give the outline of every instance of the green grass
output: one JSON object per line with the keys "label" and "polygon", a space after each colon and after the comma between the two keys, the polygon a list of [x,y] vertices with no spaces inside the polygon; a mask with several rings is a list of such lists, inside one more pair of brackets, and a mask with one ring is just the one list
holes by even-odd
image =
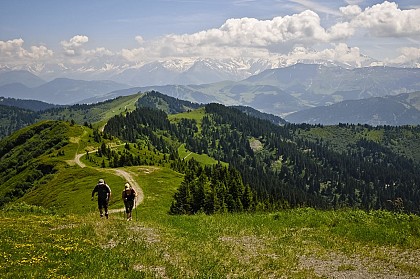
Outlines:
{"label": "green grass", "polygon": [[[262,212],[254,213],[183,216],[168,215],[173,196],[183,179],[182,175],[165,167],[149,166],[126,167],[125,170],[132,174],[144,192],[144,200],[134,212],[132,222],[126,222],[123,213],[112,213],[108,220],[99,218],[96,201],[90,201],[91,192],[99,178],[104,178],[109,184],[113,192],[111,208],[115,209],[124,207],[120,195],[125,181],[110,169],[97,168],[94,163],[82,169],[72,161],[76,152],[96,148],[97,144],[91,141],[89,128],[76,126],[70,130],[70,144],[64,147],[64,156],[49,154],[40,159],[55,163],[58,172],[39,184],[23,197],[0,210],[0,278],[234,278],[304,278],[353,277],[374,278],[392,276],[420,277],[420,216],[378,211],[367,212],[359,210],[322,211],[309,208],[301,208],[268,213]],[[207,158],[192,154],[204,163],[211,163]]]}
{"label": "green grass", "polygon": [[[64,210],[53,210],[16,204],[14,208],[6,208],[0,212],[0,256],[5,260],[0,263],[0,278],[32,277],[43,278],[100,278],[104,276],[114,278],[278,278],[283,276],[289,278],[321,278],[329,276],[318,270],[318,266],[336,264],[333,269],[324,271],[344,275],[356,272],[371,272],[372,278],[380,277],[381,270],[388,269],[390,274],[420,276],[419,260],[420,238],[420,220],[419,216],[376,211],[368,213],[359,210],[322,211],[306,208],[269,213],[180,216],[172,216],[167,213],[174,193],[182,179],[182,175],[165,168],[143,166],[126,168],[134,174],[145,195],[144,201],[134,213],[134,221],[126,222],[120,213],[111,214],[110,220],[101,220],[94,209],[82,208],[83,214],[68,213]],[[92,190],[87,182],[85,189],[79,190],[81,199]]]}
{"label": "green grass", "polygon": [[177,122],[184,118],[185,119],[191,119],[196,120],[198,129],[198,133],[201,133],[201,126],[202,120],[205,115],[205,108],[203,107],[198,109],[182,113],[168,115],[168,119],[172,122]]}
{"label": "green grass", "polygon": [[97,111],[93,110],[92,113],[99,115],[101,120],[96,122],[94,126],[98,128],[103,127],[110,118],[116,115],[123,114],[130,112],[136,109],[136,104],[138,100],[144,93],[138,93],[136,94],[127,96],[116,99],[111,103],[98,106]]}
{"label": "green grass", "polygon": [[[219,162],[206,154],[198,154],[190,151],[186,149],[184,144],[182,144],[178,149],[179,158],[189,160],[193,158],[198,162],[203,164],[205,165],[209,165],[216,164]],[[222,162],[222,164],[227,166],[229,164]]]}
{"label": "green grass", "polygon": [[409,128],[411,127],[400,127],[396,130],[384,130],[384,128],[369,128],[357,125],[353,127],[349,126],[340,127],[336,126],[312,127],[309,129],[303,129],[299,130],[298,135],[305,139],[314,141],[321,140],[329,145],[332,149],[341,153],[344,153],[352,149],[355,144],[358,141],[362,139],[372,141],[380,144],[388,148],[397,154],[405,156],[417,162],[420,162],[420,149],[418,148],[419,136],[418,132]]}
{"label": "green grass", "polygon": [[97,205],[96,200],[91,202],[91,193],[100,178],[104,178],[113,192],[113,197],[110,202],[110,208],[121,208],[123,204],[120,198],[120,189],[122,189],[125,181],[120,177],[108,172],[87,168],[82,169],[76,166],[61,169],[59,175],[55,176],[47,183],[40,185],[18,200],[33,204],[49,208],[53,208],[59,212],[65,213],[80,214],[91,212],[96,212]]}
{"label": "green grass", "polygon": [[203,107],[201,108],[187,112],[175,114],[172,114],[168,115],[168,119],[175,122],[183,118],[188,119],[192,119],[196,120],[198,124],[201,124],[202,118],[204,117],[205,113],[205,108]]}
{"label": "green grass", "polygon": [[69,121],[73,120],[79,124],[84,124],[84,122],[93,123],[94,128],[100,128],[104,126],[107,120],[116,115],[123,114],[127,112],[132,111],[136,108],[135,105],[137,101],[141,96],[143,94],[133,92],[133,95],[125,96],[106,102],[101,103],[93,105],[88,109],[83,107],[77,108],[65,108],[61,110],[52,112],[47,111],[39,115],[39,120],[49,120],[53,119],[58,120],[64,120]]}

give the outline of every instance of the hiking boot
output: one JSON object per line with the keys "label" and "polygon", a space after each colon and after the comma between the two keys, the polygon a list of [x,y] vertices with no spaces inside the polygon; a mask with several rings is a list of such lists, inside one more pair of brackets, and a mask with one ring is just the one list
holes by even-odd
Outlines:
{"label": "hiking boot", "polygon": [[100,217],[103,218],[105,216],[102,214],[100,214]]}
{"label": "hiking boot", "polygon": [[107,220],[108,218],[108,214],[106,212],[105,216]]}

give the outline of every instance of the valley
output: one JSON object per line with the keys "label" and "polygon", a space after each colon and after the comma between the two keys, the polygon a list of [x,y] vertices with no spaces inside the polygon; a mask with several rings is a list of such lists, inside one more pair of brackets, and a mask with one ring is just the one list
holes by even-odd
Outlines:
{"label": "valley", "polygon": [[[257,61],[251,63],[262,64],[254,68],[246,62],[234,62],[202,61],[190,71],[179,72],[158,63],[144,69],[126,69],[130,74],[128,79],[122,77],[110,80],[58,78],[47,82],[28,72],[22,71],[0,71],[0,96],[22,99],[29,99],[47,102],[49,106],[81,104],[92,104],[142,92],[157,91],[169,96],[199,104],[219,103],[228,106],[237,106],[250,107],[261,112],[284,118],[287,122],[329,125],[338,125],[339,123],[400,126],[405,125],[416,125],[420,124],[419,102],[420,86],[419,82],[420,72],[418,68],[407,68],[368,66],[354,68],[341,65],[310,64],[298,63],[280,67]],[[254,69],[249,74],[236,76],[234,72],[226,75],[218,71],[233,71],[242,64]],[[186,80],[175,78],[175,76],[183,76]],[[146,73],[153,70],[153,76]],[[138,82],[133,84],[130,80]]]}
{"label": "valley", "polygon": [[0,1],[0,278],[80,279],[281,279],[413,279],[420,278],[420,6],[419,0],[341,1],[292,0],[178,1],[95,1]]}
{"label": "valley", "polygon": [[[125,97],[85,107],[61,108],[53,114],[55,118],[68,120],[44,120],[17,131],[0,141],[2,178],[0,190],[3,198],[0,213],[0,252],[4,260],[0,267],[1,277],[99,278],[106,276],[121,278],[186,278],[209,277],[276,278],[284,276],[291,278],[353,277],[366,278],[419,278],[420,221],[414,204],[417,194],[400,176],[392,176],[399,183],[392,193],[405,195],[403,206],[375,208],[388,188],[374,188],[382,184],[366,180],[380,162],[388,162],[388,173],[404,166],[403,177],[417,181],[416,173],[411,171],[420,161],[418,142],[419,133],[415,127],[375,127],[343,124],[339,126],[277,125],[278,119],[263,120],[237,110],[219,105],[203,106],[169,97],[156,92]],[[183,168],[181,161],[196,161],[204,166],[235,166],[241,170],[241,157],[231,157],[227,154],[248,154],[246,158],[251,159],[246,142],[253,143],[255,160],[239,175],[252,186],[256,199],[255,207],[247,212],[230,212],[227,198],[225,213],[170,214],[170,209],[186,177],[193,175]],[[99,219],[95,202],[90,201],[90,193],[99,178],[104,178],[112,189],[111,214],[108,220]],[[277,185],[287,195],[275,196],[278,202],[270,203],[266,200],[260,184],[253,184],[262,165],[267,173],[279,173]],[[120,193],[126,180],[137,186],[141,194],[131,222],[125,221]],[[327,186],[346,182],[328,173],[330,158],[337,164],[344,159],[340,174],[357,183],[341,192]],[[349,158],[366,172],[366,176],[352,177],[351,168],[345,168],[347,152],[353,153]],[[358,187],[364,183],[370,186],[371,203],[361,199],[351,205],[352,199],[364,197]],[[266,129],[274,136],[282,152],[280,158],[271,145]],[[296,190],[302,182],[299,177],[321,182],[318,190],[309,182],[300,190]],[[334,191],[336,207],[320,202],[329,195],[328,191]],[[224,140],[230,134],[238,139],[226,142],[243,144],[229,150]],[[131,117],[137,117],[135,129],[129,127]],[[305,171],[299,172],[300,160],[305,163]],[[218,135],[217,142],[213,142],[210,130]],[[322,170],[323,179],[310,165]],[[310,189],[305,195],[299,196],[306,187]],[[356,159],[361,151],[365,159]],[[385,179],[378,172],[375,179]],[[214,148],[220,145],[225,152]]]}

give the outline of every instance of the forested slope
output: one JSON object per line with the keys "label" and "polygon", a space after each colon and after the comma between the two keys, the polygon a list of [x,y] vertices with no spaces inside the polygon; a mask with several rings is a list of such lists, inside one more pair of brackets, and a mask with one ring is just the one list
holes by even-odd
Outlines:
{"label": "forested slope", "polygon": [[70,121],[80,125],[96,123],[97,126],[104,125],[107,119],[117,114],[121,114],[135,109],[137,101],[142,95],[141,93],[129,96],[121,97],[99,103],[68,106],[54,106],[42,102],[30,100],[3,99],[6,105],[0,105],[0,139],[11,134],[16,131],[22,128],[43,120],[57,120]]}
{"label": "forested slope", "polygon": [[57,161],[51,160],[45,160],[50,156],[61,156],[59,150],[68,143],[67,133],[69,128],[69,123],[54,121],[44,121],[20,130],[9,137],[0,141],[0,174],[0,205],[21,197],[28,191],[37,185],[46,181],[50,175],[54,174],[57,170]]}
{"label": "forested slope", "polygon": [[6,136],[11,134],[15,131],[32,124],[36,122],[36,118],[33,111],[16,107],[7,106],[3,105],[0,105],[0,139]]}
{"label": "forested slope", "polygon": [[[230,195],[243,197],[246,188],[251,187],[252,203],[249,208],[271,209],[304,206],[323,208],[357,207],[369,210],[374,209],[404,210],[412,212],[420,212],[420,175],[418,171],[420,164],[420,130],[418,126],[385,127],[362,125],[315,126],[306,124],[297,125],[287,124],[280,126],[267,120],[259,119],[235,109],[218,104],[198,105],[168,97],[157,92],[152,92],[119,98],[95,105],[78,106],[44,112],[43,117],[77,119],[76,123],[84,120],[83,115],[92,120],[96,120],[95,125],[100,128],[105,123],[103,135],[97,129],[91,130],[92,138],[103,151],[110,150],[100,140],[114,138],[137,144],[138,151],[130,153],[127,148],[124,152],[109,151],[101,154],[110,157],[104,159],[110,168],[143,163],[164,165],[185,173],[185,164],[178,154],[181,147],[197,154],[205,154],[218,161],[228,163],[230,168],[239,172],[243,183],[239,192]],[[159,159],[155,162],[141,157],[141,148],[146,148],[148,153],[155,152]],[[2,164],[9,164],[3,176],[8,176],[14,161],[2,157]],[[221,208],[244,208],[243,204],[238,206],[226,202],[229,196],[222,204]],[[45,141],[56,142],[58,134],[52,139],[46,131]],[[198,170],[194,175],[194,186],[202,171]],[[24,129],[6,141],[7,142],[23,133]],[[16,160],[25,160],[23,156],[12,156]],[[166,112],[179,113],[169,118]],[[45,132],[41,128],[40,135]],[[74,121],[68,121],[67,126]]]}
{"label": "forested slope", "polygon": [[[216,104],[205,105],[206,113],[200,122],[190,119],[171,123],[164,112],[148,108],[141,108],[125,116],[121,115],[111,119],[105,127],[105,132],[130,141],[135,141],[140,138],[148,138],[161,151],[176,155],[177,146],[184,143],[188,149],[194,152],[207,154],[218,160],[227,162],[241,173],[245,184],[249,184],[257,192],[259,200],[269,208],[276,207],[312,206],[322,208],[357,207],[367,209],[383,209],[419,211],[420,193],[418,187],[420,183],[420,175],[417,170],[419,165],[418,161],[384,144],[385,141],[375,141],[371,138],[362,136],[350,146],[338,147],[314,136],[310,137],[307,132],[316,126],[304,125],[291,125],[279,126],[266,121],[249,116],[235,109]],[[385,132],[386,128],[375,128],[364,126],[367,132],[382,131],[395,143],[402,140],[398,133]],[[399,129],[416,137],[420,131],[414,127],[400,127]],[[415,140],[410,142],[414,145],[418,145]]]}

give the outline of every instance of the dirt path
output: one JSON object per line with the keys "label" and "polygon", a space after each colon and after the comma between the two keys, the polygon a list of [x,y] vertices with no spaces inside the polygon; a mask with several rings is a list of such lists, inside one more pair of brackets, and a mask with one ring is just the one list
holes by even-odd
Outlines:
{"label": "dirt path", "polygon": [[[139,204],[143,202],[144,198],[144,196],[143,192],[136,181],[134,179],[132,175],[128,172],[124,170],[120,169],[112,169],[118,176],[122,177],[133,187],[137,194],[137,196],[135,200],[135,203],[134,208],[136,208]],[[116,212],[120,212],[125,210],[123,207],[122,209],[118,209],[110,210],[110,213]]]}
{"label": "dirt path", "polygon": [[[124,178],[134,189],[137,193],[137,196],[135,202],[135,206],[134,208],[138,206],[139,204],[143,202],[144,198],[144,195],[142,190],[138,184],[135,180],[132,174],[124,170],[120,169],[114,169],[110,168],[106,170],[109,170],[115,172],[115,174],[119,176]],[[82,154],[76,154],[74,158],[74,163],[83,168],[88,167],[82,162],[81,162],[80,158],[86,154],[84,153],[80,153]],[[125,207],[120,209],[116,209],[110,210],[110,213],[120,212],[125,211]],[[114,198],[116,197],[118,198],[121,193],[117,192],[118,193],[114,193]],[[93,150],[95,151],[91,151],[88,153],[93,153],[97,151],[98,150]],[[104,169],[94,168],[100,171],[104,171],[102,170]]]}
{"label": "dirt path", "polygon": [[81,168],[85,168],[86,166],[85,164],[80,161],[82,160],[80,160],[83,155],[86,155],[84,154],[76,154],[74,160],[75,164],[79,165]]}

